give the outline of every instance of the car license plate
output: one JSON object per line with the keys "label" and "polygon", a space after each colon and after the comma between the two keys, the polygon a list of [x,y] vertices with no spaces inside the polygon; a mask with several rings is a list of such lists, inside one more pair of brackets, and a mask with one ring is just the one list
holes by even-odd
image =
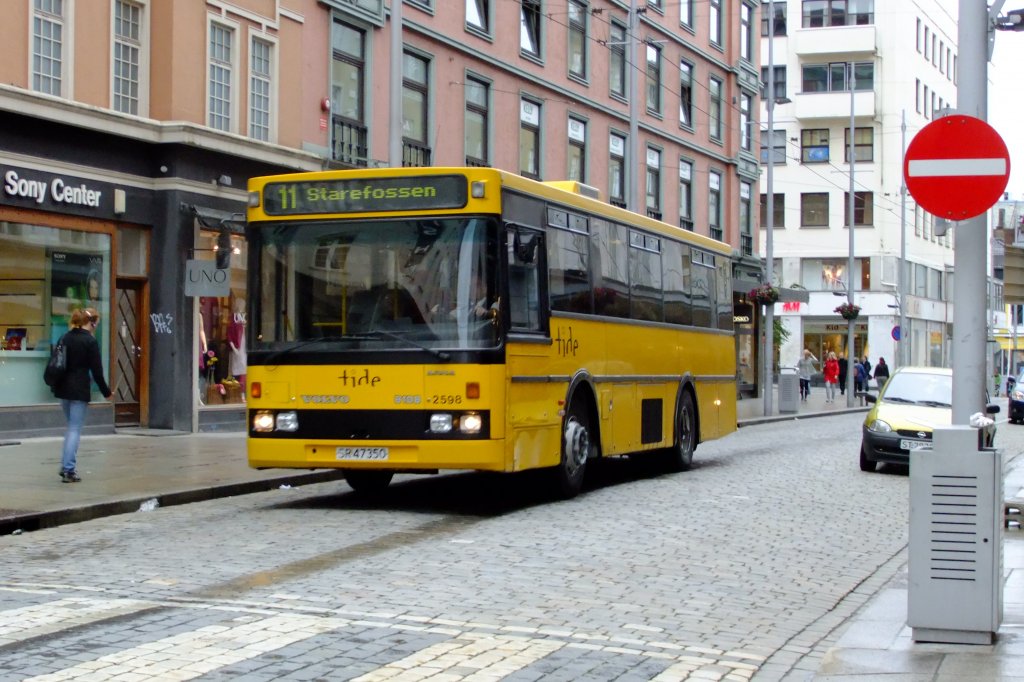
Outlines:
{"label": "car license plate", "polygon": [[338,447],[336,450],[336,459],[350,461],[382,461],[389,459],[389,449],[386,447]]}
{"label": "car license plate", "polygon": [[906,450],[930,449],[932,447],[932,443],[928,441],[901,439],[900,442],[900,448]]}

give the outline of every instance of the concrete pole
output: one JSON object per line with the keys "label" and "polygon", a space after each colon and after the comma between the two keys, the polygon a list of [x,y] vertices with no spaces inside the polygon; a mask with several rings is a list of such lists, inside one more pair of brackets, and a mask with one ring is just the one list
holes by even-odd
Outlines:
{"label": "concrete pole", "polygon": [[[854,256],[855,240],[854,236],[855,200],[855,89],[856,80],[853,61],[849,65],[850,109],[850,126],[848,155],[849,161],[848,240],[847,301],[850,305],[854,305]],[[858,361],[855,351],[855,319],[850,319],[848,323],[847,342],[848,367],[847,374],[847,407],[854,407],[854,378],[856,373],[854,363]]]}
{"label": "concrete pole", "polygon": [[[769,0],[767,5],[768,11],[768,46],[767,93],[767,145],[768,153],[766,175],[766,219],[765,266],[764,282],[773,286],[773,239],[774,217],[773,180],[774,154],[774,112],[775,96],[773,43],[774,45],[774,0]],[[773,415],[773,362],[774,304],[765,304],[765,314],[763,318],[764,328],[763,371],[762,380],[764,403],[764,416]]]}
{"label": "concrete pole", "polygon": [[[898,342],[898,366],[905,366],[910,364],[909,349],[909,331],[907,325],[906,307],[908,303],[909,270],[906,253],[906,206],[907,188],[905,179],[901,179],[900,258],[898,284],[898,293],[900,338]],[[906,148],[906,119],[905,110],[903,110],[901,124],[901,167]]]}
{"label": "concrete pole", "polygon": [[640,24],[637,4],[638,0],[630,0],[629,25],[627,36],[626,63],[627,81],[631,94],[628,99],[629,117],[629,136],[625,151],[625,168],[624,189],[627,209],[636,212],[640,212],[638,198],[639,176],[639,158],[638,107],[641,100],[643,79],[640,74],[646,75],[646,56],[639,53],[645,46],[638,39]]}
{"label": "concrete pole", "polygon": [[402,96],[403,62],[402,0],[392,0],[391,8],[390,54],[389,83],[389,149],[388,160],[391,167],[401,167],[403,163],[403,135]]}
{"label": "concrete pole", "polygon": [[[953,384],[952,425],[968,425],[971,414],[985,410],[986,362],[986,323],[987,299],[986,253],[988,242],[986,214],[959,222],[954,255],[957,273],[953,298],[954,307],[952,353]],[[958,46],[959,52],[958,69],[957,109],[959,113],[987,120],[988,9],[982,0],[959,0]]]}

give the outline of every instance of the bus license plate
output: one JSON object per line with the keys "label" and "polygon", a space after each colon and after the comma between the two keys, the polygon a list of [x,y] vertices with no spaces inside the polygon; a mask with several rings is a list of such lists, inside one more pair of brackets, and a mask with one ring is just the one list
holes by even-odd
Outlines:
{"label": "bus license plate", "polygon": [[926,449],[931,448],[931,441],[925,441],[901,439],[900,442],[900,448],[908,451],[915,450]]}
{"label": "bus license plate", "polygon": [[380,461],[389,459],[389,451],[387,447],[338,447],[336,450],[336,460],[361,461]]}

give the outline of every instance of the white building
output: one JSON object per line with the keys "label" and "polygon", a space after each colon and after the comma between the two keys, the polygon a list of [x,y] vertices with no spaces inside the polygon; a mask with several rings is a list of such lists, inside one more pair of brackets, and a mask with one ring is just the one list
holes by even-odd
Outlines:
{"label": "white building", "polygon": [[[809,302],[777,303],[774,308],[790,335],[778,350],[778,365],[794,366],[803,347],[822,359],[829,350],[843,356],[847,346],[847,322],[833,309],[845,301],[849,275],[848,195],[850,186],[849,141],[851,106],[855,119],[853,300],[862,310],[855,324],[854,353],[875,363],[883,356],[892,368],[899,365],[895,336],[901,304],[908,318],[902,342],[909,344],[909,364],[949,365],[954,230],[937,236],[934,217],[920,209],[908,194],[901,209],[903,147],[945,107],[956,107],[957,0],[781,0],[762,4],[761,80],[768,83],[769,41],[773,39],[775,98],[773,134],[768,135],[766,95],[761,103],[762,162],[773,159],[773,284],[783,287],[803,287],[809,291]],[[762,170],[760,249],[765,254],[767,175]],[[907,265],[906,296],[899,296],[901,244],[905,241]],[[768,38],[770,6],[775,9],[774,38]]]}

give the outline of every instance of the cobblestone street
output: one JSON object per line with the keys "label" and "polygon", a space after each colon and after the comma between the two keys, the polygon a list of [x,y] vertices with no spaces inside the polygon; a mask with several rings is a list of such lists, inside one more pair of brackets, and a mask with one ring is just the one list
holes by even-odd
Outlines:
{"label": "cobblestone street", "polygon": [[[809,679],[847,618],[889,579],[905,561],[908,479],[904,469],[862,474],[856,464],[861,414],[753,426],[698,448],[692,472],[663,475],[638,460],[608,462],[592,474],[585,494],[569,502],[550,502],[539,494],[537,477],[460,474],[435,477],[399,477],[382,498],[369,502],[354,496],[343,482],[330,482],[113,517],[0,539],[0,680],[192,679],[555,680]],[[1000,445],[1015,454],[1020,437],[1003,423]]]}

